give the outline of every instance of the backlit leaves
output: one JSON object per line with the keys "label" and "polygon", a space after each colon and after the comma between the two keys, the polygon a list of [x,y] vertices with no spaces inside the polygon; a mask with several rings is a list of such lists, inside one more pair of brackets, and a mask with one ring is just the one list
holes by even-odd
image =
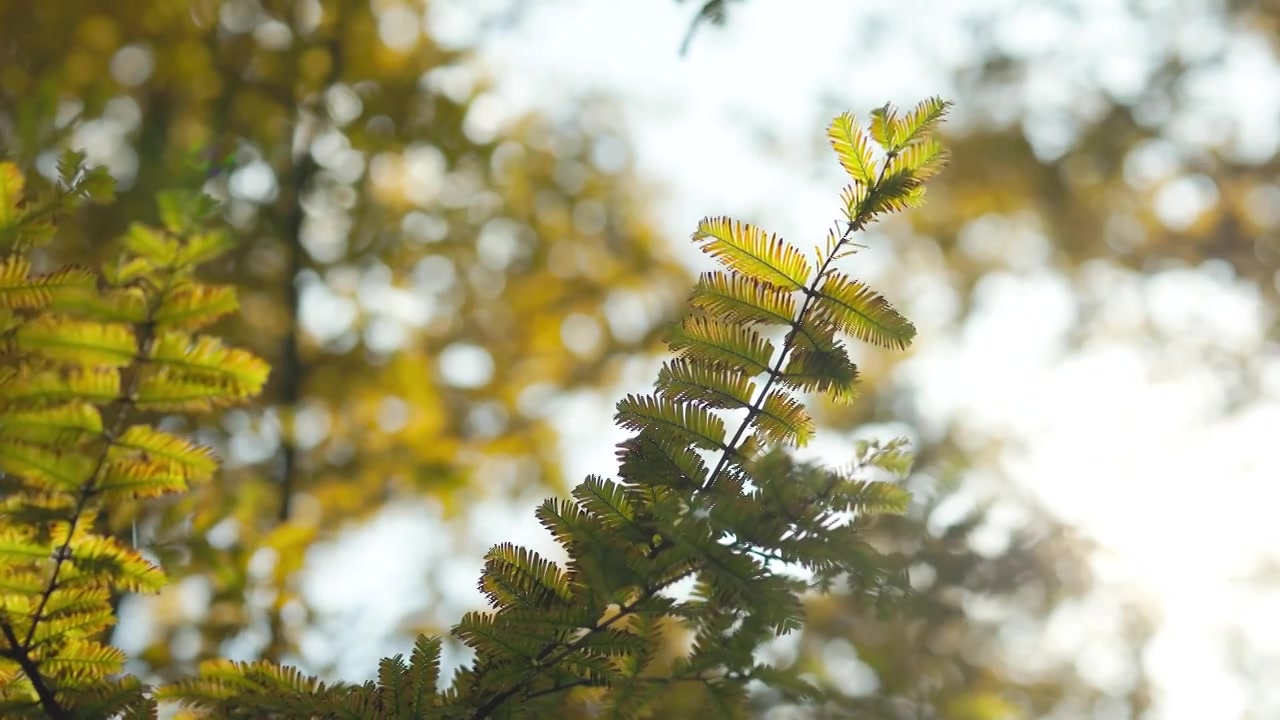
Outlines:
{"label": "backlit leaves", "polygon": [[485,569],[480,582],[480,589],[496,608],[542,608],[567,605],[573,598],[564,575],[554,563],[527,549],[509,543],[505,543],[492,549],[486,557]]}
{"label": "backlit leaves", "polygon": [[103,428],[100,412],[96,406],[81,399],[63,404],[43,407],[13,408],[0,411],[0,433],[7,437],[56,448],[65,444],[70,444],[100,434]]}
{"label": "backlit leaves", "polygon": [[95,492],[101,495],[104,502],[114,504],[129,499],[155,497],[182,492],[188,489],[187,476],[180,465],[166,460],[149,458],[143,459],[132,458],[116,460],[105,463],[99,471],[99,478],[95,485]]}
{"label": "backlit leaves", "polygon": [[304,674],[293,668],[280,666],[265,662],[248,663],[219,659],[202,662],[199,669],[199,678],[184,681],[173,686],[161,689],[155,694],[160,700],[177,699],[203,707],[216,707],[219,701],[258,694],[273,694],[284,698],[301,693],[318,693],[326,687],[318,679]]}
{"label": "backlit leaves", "polygon": [[[8,338],[0,371],[0,465],[6,488],[0,509],[0,628],[5,644],[0,667],[0,708],[38,707],[48,715],[71,717],[67,708],[77,708],[77,717],[152,717],[155,710],[136,679],[111,677],[123,668],[124,653],[97,640],[114,623],[113,594],[157,591],[166,581],[164,573],[135,548],[100,532],[99,515],[127,507],[129,501],[185,491],[192,480],[208,480],[217,468],[210,451],[174,434],[130,421],[133,409],[201,409],[245,400],[260,390],[267,374],[266,363],[211,336],[190,334],[237,307],[231,289],[206,287],[190,279],[193,261],[212,257],[226,247],[199,235],[189,244],[184,237],[135,225],[125,240],[125,256],[104,279],[74,266],[33,277],[30,260],[20,254],[0,258],[0,306]],[[11,165],[0,163],[0,207],[10,248],[26,249],[39,244],[47,230],[39,224],[17,223],[22,180]],[[66,185],[42,212],[52,218],[83,199],[101,199],[105,172],[83,168],[83,157],[69,153],[60,164]],[[9,682],[38,668],[40,682]],[[127,280],[129,287],[110,287],[113,278]],[[39,687],[57,688],[55,694],[37,692]]]}
{"label": "backlit leaves", "polygon": [[93,464],[89,458],[73,453],[64,453],[49,447],[34,443],[2,438],[0,442],[0,471],[21,479],[35,486],[45,486],[48,490],[68,492],[73,491],[86,481],[93,469]]}
{"label": "backlit leaves", "polygon": [[886,482],[848,479],[841,482],[833,492],[841,500],[838,509],[847,512],[882,514],[901,514],[906,512],[911,495],[897,484]]}
{"label": "backlit leaves", "polygon": [[706,317],[689,316],[679,325],[674,327],[669,334],[668,343],[673,350],[680,352],[681,356],[702,362],[736,368],[749,375],[759,374],[768,370],[774,351],[773,344],[749,326],[724,322]]}
{"label": "backlit leaves", "polygon": [[[35,666],[61,689],[78,689],[95,713],[151,716],[155,700],[176,700],[207,716],[489,717],[554,716],[568,687],[600,692],[613,716],[641,715],[616,700],[657,696],[636,691],[639,681],[696,683],[705,711],[719,717],[744,717],[750,672],[799,697],[815,697],[816,690],[789,672],[757,665],[752,656],[765,642],[801,627],[800,594],[843,577],[862,596],[894,597],[905,575],[861,538],[862,516],[903,511],[908,495],[897,485],[837,474],[793,459],[786,448],[807,444],[815,429],[801,393],[848,399],[858,373],[838,333],[890,348],[906,348],[915,330],[882,296],[835,270],[832,262],[848,256],[849,235],[877,213],[916,203],[944,153],[926,135],[946,106],[926,103],[901,120],[888,108],[873,113],[869,135],[885,150],[886,172],[875,167],[866,133],[847,115],[834,121],[827,136],[855,186],[845,201],[849,230],[819,251],[820,269],[795,247],[756,227],[724,218],[703,219],[692,239],[726,270],[702,275],[691,300],[694,311],[671,330],[668,343],[677,356],[660,369],[653,395],[629,394],[617,404],[616,423],[633,434],[618,446],[618,481],[591,475],[566,499],[547,500],[536,515],[564,552],[564,564],[507,542],[490,549],[478,585],[494,612],[465,614],[452,633],[476,654],[443,693],[437,689],[441,643],[421,638],[408,662],[398,655],[379,664],[377,679],[361,686],[331,685],[274,663],[205,662],[196,677],[161,689],[147,700],[132,681],[115,679],[125,656],[94,638],[111,625],[113,593],[156,591],[166,578],[139,550],[99,532],[99,519],[141,500],[177,493],[213,476],[217,462],[209,450],[169,431],[131,422],[132,412],[202,412],[243,402],[262,391],[269,369],[260,358],[199,331],[237,308],[233,290],[197,283],[193,266],[228,249],[228,237],[201,229],[210,207],[196,195],[165,194],[160,205],[163,229],[134,224],[124,239],[125,254],[97,283],[78,279],[79,294],[43,295],[27,264],[0,263],[0,296],[10,298],[4,319],[24,362],[0,365],[0,464],[16,493],[0,502],[0,609],[5,638],[14,638],[0,660],[0,687]],[[693,642],[680,656],[654,664],[663,625],[674,620],[689,630]],[[862,452],[864,467],[903,468],[901,447]],[[266,534],[268,548],[313,530],[285,523]],[[779,571],[779,562],[808,568],[812,582]],[[14,697],[48,704],[29,682]],[[693,593],[668,592],[684,579],[693,581]]]}
{"label": "backlit leaves", "polygon": [[69,294],[78,299],[94,286],[95,279],[93,274],[85,268],[71,267],[63,268],[42,276],[30,277],[31,263],[25,256],[15,254],[0,259],[0,307],[12,309],[36,309],[48,307],[59,298]]}
{"label": "backlit leaves", "polygon": [[189,282],[185,282],[175,286],[166,294],[165,301],[154,315],[155,322],[162,327],[171,327],[186,330],[194,330],[216,321],[224,315],[234,312],[238,307],[235,290],[228,286],[210,286]]}
{"label": "backlit leaves", "polygon": [[726,267],[748,277],[785,289],[800,289],[804,287],[813,269],[800,251],[780,238],[767,234],[759,228],[724,217],[702,219],[692,237],[704,252],[721,262]]}
{"label": "backlit leaves", "polygon": [[916,182],[921,182],[940,172],[947,158],[946,150],[940,142],[932,138],[927,138],[905,147],[891,158],[887,166],[887,176],[901,175],[910,177]]}
{"label": "backlit leaves", "polygon": [[43,658],[41,662],[41,670],[52,677],[62,676],[69,680],[87,681],[107,676],[120,671],[126,658],[123,651],[94,641],[78,639],[67,640],[56,656]]}
{"label": "backlit leaves", "polygon": [[803,404],[786,393],[774,390],[761,402],[759,414],[756,419],[757,425],[770,441],[789,445],[804,446],[814,434],[813,422]]}
{"label": "backlit leaves", "polygon": [[676,436],[689,443],[708,449],[719,449],[723,446],[725,433],[723,420],[712,412],[696,405],[680,403],[666,397],[629,395],[618,403],[615,418],[620,426],[637,432],[651,430],[665,436]]}
{"label": "backlit leaves", "polygon": [[[792,246],[754,226],[720,218],[702,220],[692,239],[727,269],[701,276],[690,301],[695,311],[672,328],[667,341],[677,357],[661,366],[653,395],[629,395],[617,404],[616,422],[636,434],[618,446],[620,484],[592,476],[576,488],[573,501],[547,501],[537,515],[569,555],[566,576],[536,555],[507,546],[496,548],[481,586],[498,608],[496,615],[469,614],[454,632],[480,656],[460,694],[499,712],[519,693],[574,679],[608,687],[607,693],[631,693],[631,674],[644,665],[632,637],[611,627],[614,621],[652,611],[682,620],[695,632],[692,650],[672,663],[671,678],[750,663],[751,654],[763,641],[800,627],[799,594],[807,583],[772,572],[767,562],[795,562],[816,572],[815,586],[843,576],[859,588],[895,588],[901,571],[867,548],[847,516],[903,511],[907,494],[894,484],[848,478],[794,461],[780,448],[805,444],[814,434],[813,422],[796,392],[818,392],[843,401],[852,397],[857,371],[838,333],[896,350],[906,347],[916,331],[882,296],[834,269],[830,262],[847,256],[848,237],[831,236],[817,277],[809,260]],[[827,135],[854,184],[844,200],[851,233],[879,213],[920,201],[924,179],[942,160],[941,148],[924,136],[946,108],[930,101],[901,120],[889,107],[873,113],[871,133],[892,165],[883,173],[875,165],[866,135],[847,114],[834,122]],[[707,712],[726,717],[745,716],[744,685],[711,674],[704,679]],[[600,603],[594,625],[577,616],[554,621],[561,609],[537,611],[567,596],[566,580],[584,601]],[[691,600],[674,600],[659,593],[687,576],[697,578]],[[770,669],[771,680],[806,697],[817,691],[786,673]],[[724,411],[743,413],[729,422]],[[889,452],[883,461],[898,466]]]}
{"label": "backlit leaves", "polygon": [[77,574],[86,574],[110,579],[112,588],[134,592],[159,590],[165,583],[165,576],[160,569],[143,558],[137,550],[126,546],[113,538],[96,535],[87,535],[70,540],[69,556],[74,568],[73,577]]}
{"label": "backlit leaves", "polygon": [[0,162],[0,231],[16,225],[21,215],[21,208],[25,179],[17,166],[9,162]]}
{"label": "backlit leaves", "polygon": [[81,364],[105,367],[121,367],[130,363],[136,352],[136,342],[132,328],[124,325],[74,320],[46,314],[20,327],[15,336],[19,349],[24,352],[40,354],[51,359],[77,361]]}
{"label": "backlit leaves", "polygon": [[750,323],[757,322],[780,325],[790,324],[794,319],[796,311],[796,297],[794,293],[748,276],[720,272],[703,274],[696,285],[690,301],[694,307],[739,323]]}
{"label": "backlit leaves", "polygon": [[618,453],[619,467],[618,473],[620,478],[630,483],[636,483],[648,479],[656,484],[671,485],[680,488],[701,486],[706,480],[708,470],[705,463],[696,450],[686,444],[674,441],[670,436],[642,432],[620,444]]}
{"label": "backlit leaves", "polygon": [[112,451],[130,451],[161,460],[181,469],[183,473],[194,481],[200,481],[210,478],[217,469],[217,463],[210,449],[198,445],[185,438],[145,425],[135,425],[128,428],[116,441]]}
{"label": "backlit leaves", "polygon": [[268,367],[265,362],[247,351],[226,347],[219,338],[207,335],[192,336],[180,331],[163,331],[153,340],[147,360],[172,373],[173,378],[189,378],[193,381],[203,381],[222,389],[222,394],[237,398],[249,397],[260,392],[268,374]]}
{"label": "backlit leaves", "polygon": [[828,127],[827,136],[841,165],[851,178],[865,186],[871,185],[875,181],[876,166],[866,137],[851,113],[843,113],[834,119]]}
{"label": "backlit leaves", "polygon": [[895,122],[890,130],[891,137],[886,150],[896,153],[913,144],[937,143],[928,135],[945,115],[952,104],[937,97],[931,97],[921,102],[904,117]]}
{"label": "backlit leaves", "polygon": [[710,407],[729,409],[750,407],[756,385],[750,381],[745,373],[733,367],[693,362],[683,358],[668,361],[659,371],[656,387],[665,395],[679,401],[690,401]]}
{"label": "backlit leaves", "polygon": [[915,327],[896,311],[884,298],[869,287],[838,272],[832,272],[825,277],[820,290],[821,294],[817,304],[819,312],[825,313],[840,330],[862,341],[893,349],[905,349],[915,335]]}

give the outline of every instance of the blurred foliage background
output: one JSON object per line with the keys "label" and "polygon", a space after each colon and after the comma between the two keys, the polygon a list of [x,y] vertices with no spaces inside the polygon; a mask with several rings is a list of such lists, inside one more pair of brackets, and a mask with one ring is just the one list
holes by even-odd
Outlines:
{"label": "blurred foliage background", "polygon": [[[201,185],[222,200],[241,249],[215,272],[240,288],[244,312],[221,329],[273,363],[272,383],[262,405],[194,429],[228,461],[220,481],[140,517],[135,532],[179,580],[159,599],[126,599],[117,636],[141,673],[172,678],[206,657],[270,658],[352,678],[372,675],[378,655],[402,650],[416,631],[443,631],[470,602],[483,543],[516,538],[533,500],[568,486],[565,432],[607,458],[606,434],[565,399],[589,394],[611,402],[637,356],[659,352],[658,330],[678,311],[693,275],[679,235],[694,223],[672,207],[718,215],[717,194],[668,195],[632,130],[644,113],[632,87],[565,87],[515,113],[502,88],[524,78],[501,61],[517,33],[534,34],[519,62],[566,54],[583,66],[629,63],[659,76],[685,68],[728,81],[743,68],[707,64],[732,55],[738,25],[780,6],[769,0],[641,4],[672,40],[623,58],[560,39],[618,34],[605,0],[548,2],[563,35],[540,35],[536,10],[518,3],[397,0],[52,0],[0,4],[0,150],[49,178],[58,147],[81,147],[119,179],[120,203],[90,210],[63,227],[46,263],[100,259],[131,221],[152,218],[155,191],[176,184]],[[830,433],[907,432],[919,450],[912,513],[879,529],[879,542],[916,558],[917,605],[888,621],[836,595],[814,602],[805,632],[775,650],[847,696],[848,704],[790,715],[779,698],[759,697],[759,716],[957,719],[1175,717],[1152,684],[1150,653],[1161,604],[1124,584],[1097,580],[1095,543],[1016,475],[1019,432],[939,407],[920,373],[966,384],[945,353],[980,331],[994,298],[1047,282],[1071,297],[1060,337],[1029,331],[988,352],[1049,337],[1047,353],[1063,357],[1122,340],[1163,371],[1206,370],[1215,384],[1214,412],[1225,417],[1277,392],[1275,300],[1280,288],[1280,191],[1276,150],[1280,108],[1276,3],[1058,0],[1021,6],[993,1],[943,13],[946,3],[870,4],[839,35],[850,77],[793,109],[804,143],[767,124],[754,126],[758,155],[776,160],[730,182],[711,169],[675,189],[719,185],[718,193],[831,165],[819,131],[834,113],[939,93],[959,105],[946,137],[954,158],[924,210],[878,230],[868,273],[923,329],[918,355],[866,354],[862,402],[824,414]],[[1246,701],[1235,718],[1265,718],[1280,713],[1280,699],[1264,680],[1280,660],[1280,646],[1241,626],[1222,639]],[[795,100],[786,79],[815,71],[781,37],[763,61],[781,69],[735,100],[750,125],[755,107]],[[786,188],[754,210],[765,227],[779,204],[835,209],[833,175],[820,175],[821,206]],[[1204,283],[1247,295],[1257,308],[1242,320],[1195,296]],[[926,57],[931,84],[907,96],[907,57]],[[1264,565],[1243,581],[1260,597],[1276,597],[1276,574]],[[1164,509],[1153,479],[1147,507],[1132,507],[1133,525]],[[319,582],[328,564],[373,570]],[[702,146],[669,140],[667,152],[696,158]],[[682,696],[672,692],[663,712],[681,718]],[[136,528],[121,516],[113,530],[131,537]],[[681,122],[678,96],[663,110]]]}
{"label": "blurred foliage background", "polygon": [[[467,510],[477,497],[545,492],[563,487],[544,398],[603,381],[614,357],[648,347],[657,324],[686,293],[686,275],[669,257],[646,216],[645,190],[631,174],[616,119],[605,105],[585,101],[570,118],[524,117],[500,129],[485,115],[484,79],[466,65],[466,54],[433,43],[406,6],[352,0],[259,3],[137,0],[119,3],[5,3],[0,10],[0,141],[11,156],[49,176],[59,143],[81,147],[118,177],[121,201],[63,226],[50,263],[101,259],[130,222],[152,218],[155,191],[177,184],[201,185],[225,202],[227,220],[241,240],[238,253],[217,272],[241,290],[243,312],[225,332],[272,363],[274,371],[263,405],[196,430],[229,461],[221,480],[165,508],[149,507],[139,526],[144,543],[188,580],[144,613],[148,632],[137,660],[158,674],[186,673],[199,659],[228,653],[288,659],[310,614],[297,577],[310,544],[397,502],[430,497],[447,517]],[[633,308],[624,321],[608,327],[603,308],[622,302]]]}

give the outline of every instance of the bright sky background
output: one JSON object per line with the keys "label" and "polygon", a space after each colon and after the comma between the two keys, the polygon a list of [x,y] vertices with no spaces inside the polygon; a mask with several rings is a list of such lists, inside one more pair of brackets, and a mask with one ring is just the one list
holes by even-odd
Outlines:
{"label": "bright sky background", "polygon": [[[1280,554],[1274,507],[1280,504],[1280,455],[1271,444],[1280,425],[1280,352],[1264,338],[1273,316],[1229,271],[1170,271],[1145,281],[1101,263],[1090,269],[1091,288],[1115,307],[1085,351],[1060,359],[1056,350],[1073,311],[1072,287],[1029,261],[1024,272],[990,277],[979,289],[981,314],[960,333],[942,333],[948,303],[922,292],[905,308],[923,332],[905,380],[920,388],[927,417],[963,417],[974,438],[1013,436],[999,468],[1054,512],[1106,547],[1095,566],[1106,581],[1139,588],[1153,597],[1165,623],[1145,660],[1158,685],[1161,720],[1243,720],[1244,695],[1226,669],[1222,630],[1242,626],[1260,646],[1280,654],[1279,596],[1248,591],[1238,580],[1263,553]],[[1146,3],[1151,15],[1136,25],[1120,12],[1121,0],[1083,0],[1085,30],[1062,32],[1063,18],[1035,3],[896,0],[892,3],[758,0],[735,6],[729,29],[701,29],[687,58],[676,54],[694,7],[669,1],[559,0],[528,9],[520,24],[488,36],[482,57],[500,87],[481,124],[523,108],[558,113],[562,101],[591,90],[604,91],[622,103],[640,170],[660,190],[659,215],[671,238],[685,238],[703,214],[727,214],[759,222],[789,238],[820,237],[836,212],[837,165],[818,151],[829,98],[861,114],[888,99],[905,106],[934,93],[958,101],[957,123],[973,117],[942,70],[975,57],[965,22],[1007,10],[1011,18],[995,31],[1019,56],[1068,59],[1055,76],[1034,77],[1024,97],[1062,103],[1086,85],[1124,96],[1141,85],[1153,43],[1168,43],[1193,56],[1222,41],[1221,33],[1196,21],[1198,2]],[[1262,43],[1239,42],[1220,76],[1200,78],[1194,91],[1205,100],[1231,99],[1240,123],[1239,155],[1274,153],[1280,95],[1273,57]],[[387,578],[367,557],[418,541],[430,546],[433,530],[418,511],[404,509],[316,559],[326,577],[323,604],[334,611],[368,602],[367,588]],[[1124,339],[1145,318],[1192,348],[1206,346],[1253,354],[1266,362],[1266,391],[1242,410],[1228,410],[1218,377],[1175,344],[1154,349]],[[570,477],[613,471],[612,438],[602,438],[617,394],[568,401],[560,414]],[[437,574],[459,608],[481,605],[474,584],[483,545],[505,539],[545,547],[531,499],[514,513],[493,509],[475,530],[476,555]],[[1082,617],[1063,620],[1050,637],[1062,649],[1078,653],[1087,678],[1106,660],[1091,644],[1106,633],[1105,624]],[[433,20],[443,34],[470,35],[475,0],[438,3]],[[895,72],[853,58],[852,30],[874,15],[882,25],[876,57]],[[1038,149],[1049,153],[1070,129],[1070,117],[1048,113],[1029,132]],[[1199,200],[1194,188],[1175,188],[1165,204],[1171,225]],[[814,452],[835,465],[850,457],[847,438],[827,436]],[[1190,120],[1179,126],[1188,143],[1213,142],[1212,122]],[[625,380],[626,390],[651,382],[647,365]],[[864,276],[884,269],[873,250],[858,268]],[[888,7],[908,24],[886,19]],[[408,577],[405,592],[423,585]]]}

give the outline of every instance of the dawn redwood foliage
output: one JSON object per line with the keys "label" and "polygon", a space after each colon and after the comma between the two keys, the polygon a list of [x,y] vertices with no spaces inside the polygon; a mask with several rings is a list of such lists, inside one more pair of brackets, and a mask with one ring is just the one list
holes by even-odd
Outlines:
{"label": "dawn redwood foliage", "polygon": [[[887,106],[873,112],[865,129],[848,113],[834,119],[826,134],[851,182],[841,194],[842,220],[810,254],[752,225],[718,217],[701,220],[692,241],[724,267],[699,278],[689,312],[670,332],[671,359],[660,369],[653,394],[628,396],[617,404],[616,422],[633,434],[618,447],[617,479],[588,476],[568,498],[547,499],[536,513],[569,558],[561,565],[509,543],[491,549],[479,583],[493,609],[466,614],[452,631],[475,655],[445,683],[440,682],[441,639],[420,636],[410,656],[383,659],[375,679],[362,685],[328,684],[272,662],[208,661],[193,678],[154,688],[123,672],[125,654],[103,642],[119,594],[160,589],[164,572],[136,549],[98,531],[98,518],[212,480],[218,468],[211,451],[158,425],[164,415],[206,413],[248,401],[263,389],[267,363],[201,330],[237,308],[234,288],[196,281],[195,269],[229,249],[228,234],[207,228],[214,204],[199,194],[169,193],[160,197],[161,227],[135,225],[124,235],[118,261],[94,272],[78,267],[34,273],[31,252],[52,237],[56,219],[85,199],[108,200],[110,179],[72,154],[63,159],[57,193],[27,199],[17,167],[0,163],[0,310],[6,341],[0,371],[0,558],[0,710],[5,718],[152,718],[161,704],[178,703],[180,717],[307,718],[559,718],[566,703],[590,707],[594,717],[649,717],[653,699],[673,684],[698,687],[706,715],[744,718],[750,683],[761,683],[794,698],[821,703],[823,692],[795,672],[760,661],[757,649],[802,625],[802,596],[841,591],[888,609],[909,592],[904,559],[884,556],[864,540],[864,529],[877,514],[903,512],[908,494],[883,475],[902,476],[910,465],[902,443],[864,444],[855,467],[837,470],[797,461],[789,453],[815,433],[805,400],[816,395],[852,401],[858,373],[845,344],[852,339],[901,350],[916,331],[882,296],[838,267],[858,250],[852,238],[878,216],[921,205],[927,181],[945,162],[945,150],[931,135],[949,103],[931,98],[902,116]],[[686,633],[685,652],[663,655],[661,637]]]}

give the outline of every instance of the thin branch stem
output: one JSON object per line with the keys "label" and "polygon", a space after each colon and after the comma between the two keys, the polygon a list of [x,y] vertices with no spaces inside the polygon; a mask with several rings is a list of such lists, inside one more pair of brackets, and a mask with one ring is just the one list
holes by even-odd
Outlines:
{"label": "thin branch stem", "polygon": [[[105,442],[92,470],[80,488],[75,507],[69,520],[65,539],[54,553],[54,566],[34,612],[26,636],[19,641],[10,626],[5,625],[4,632],[14,650],[21,654],[19,661],[38,693],[43,680],[39,673],[39,669],[34,663],[22,664],[22,658],[27,658],[36,632],[53,593],[57,590],[62,569],[71,556],[71,545],[76,537],[76,531],[96,490],[97,481],[104,468],[114,441],[124,430],[152,341],[154,330],[153,318],[159,304],[154,300],[147,312],[147,320],[138,325],[139,331],[137,341],[138,357],[123,372],[120,396],[117,403],[117,413],[111,428],[103,434]],[[53,717],[61,717],[54,711],[65,712],[57,704],[53,695],[40,695],[42,704]],[[163,298],[168,286],[155,292],[154,298]]]}
{"label": "thin branch stem", "polygon": [[[705,484],[698,492],[708,492],[734,452],[747,429],[762,410],[763,403],[774,382],[782,375],[783,364],[794,345],[795,337],[801,330],[815,297],[820,295],[817,288],[823,277],[829,272],[841,246],[850,241],[853,234],[863,228],[871,216],[868,211],[884,177],[885,166],[874,184],[870,189],[857,217],[850,221],[842,237],[824,260],[810,287],[805,288],[806,298],[799,311],[781,351],[769,372],[769,377],[732,439],[723,449],[718,463]],[[536,677],[576,651],[592,636],[607,629],[618,621],[633,614],[639,605],[663,589],[698,571],[701,565],[695,565],[662,585],[644,589],[639,597],[620,608],[617,613],[591,627],[578,639],[570,643],[555,642],[546,644],[534,659],[536,666],[519,681],[491,697],[471,715],[472,720],[483,720],[524,688]],[[675,546],[673,542],[665,540],[650,549],[646,556],[651,559],[666,549]],[[552,691],[540,691],[526,697],[535,697],[548,694]],[[574,685],[570,684],[556,688],[561,689]]]}
{"label": "thin branch stem", "polygon": [[39,699],[39,704],[51,720],[66,720],[71,717],[66,709],[62,707],[53,691],[45,681],[39,670],[38,664],[31,658],[28,643],[20,643],[12,626],[6,621],[0,620],[0,631],[12,650],[10,657],[17,662],[29,680]]}
{"label": "thin branch stem", "polygon": [[888,165],[887,161],[882,167],[879,176],[861,205],[858,216],[851,220],[841,238],[828,254],[810,285],[804,289],[805,298],[786,337],[782,348],[768,373],[768,378],[730,441],[723,450],[713,472],[709,474],[703,491],[710,491],[726,467],[731,456],[735,453],[744,434],[762,410],[764,401],[773,385],[782,374],[782,368],[794,346],[795,339],[801,330],[814,299],[820,295],[817,289],[822,279],[829,271],[833,262],[839,255],[839,249],[851,240],[853,234],[861,230],[870,218],[865,209],[872,206],[871,200],[878,191]]}
{"label": "thin branch stem", "polygon": [[[290,154],[292,165],[289,185],[292,189],[284,221],[283,238],[288,259],[284,275],[284,304],[289,315],[288,326],[281,347],[280,375],[282,384],[280,404],[292,415],[301,401],[307,367],[302,359],[300,318],[301,299],[298,287],[299,278],[307,266],[301,236],[306,213],[301,200],[316,171],[316,165],[309,152],[315,135],[314,128],[308,127],[305,109],[300,109],[295,127],[301,138],[288,140],[298,152]],[[279,522],[286,522],[290,517],[297,480],[298,450],[292,438],[293,430],[291,420],[282,432]],[[342,47],[336,35],[342,32],[343,3],[338,2],[331,32],[335,34],[324,44],[331,55],[329,71],[321,83],[321,90],[337,81],[342,73]]]}

